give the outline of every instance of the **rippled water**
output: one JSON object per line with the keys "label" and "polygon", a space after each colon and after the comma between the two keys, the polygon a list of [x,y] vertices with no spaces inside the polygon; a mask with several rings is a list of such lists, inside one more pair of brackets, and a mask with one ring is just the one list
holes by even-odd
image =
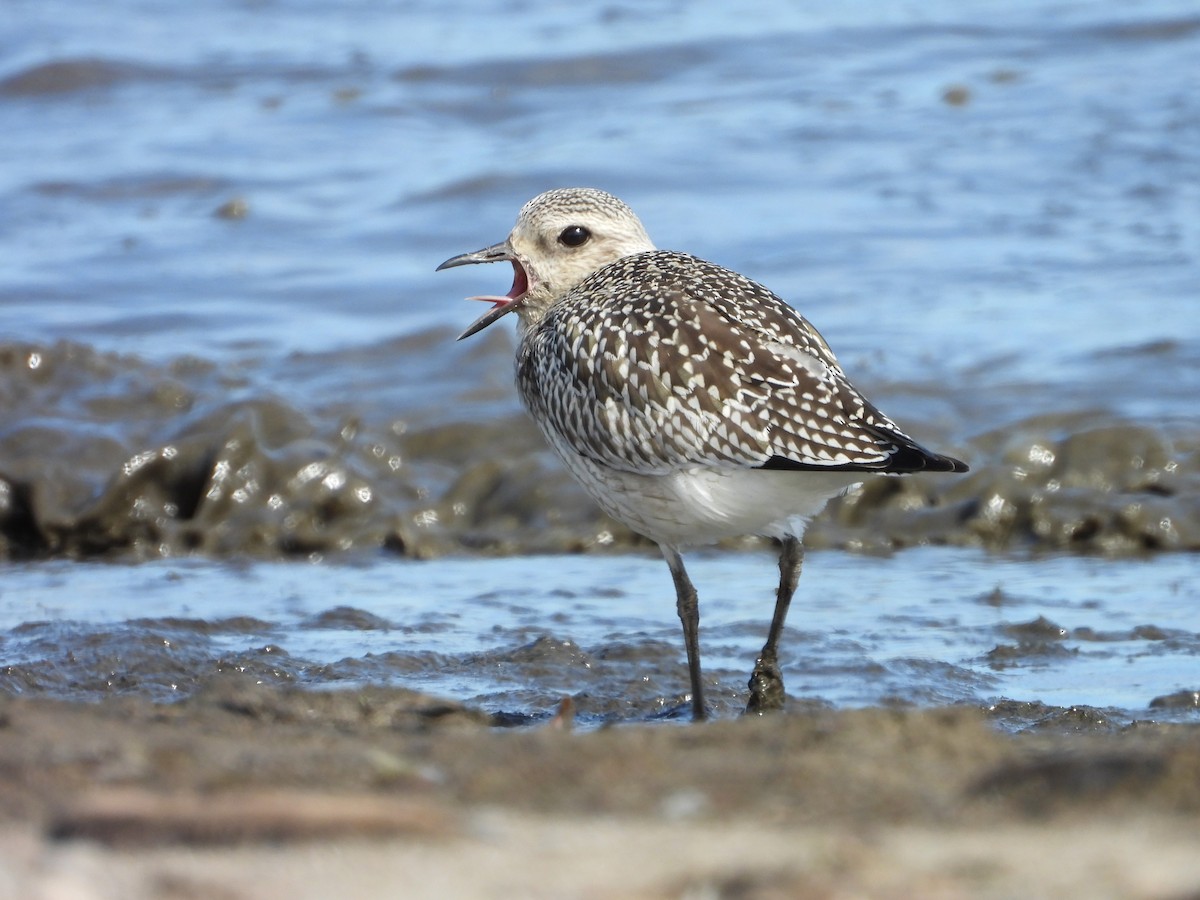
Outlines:
{"label": "rippled water", "polygon": [[[1200,20],[1187,2],[983,4],[829,10],[826,4],[760,3],[757,14],[697,8],[525,10],[479,19],[469,4],[201,4],[183,11],[125,1],[101,10],[54,2],[17,4],[0,70],[0,118],[9,148],[0,186],[6,204],[2,332],[14,336],[84,338],[100,346],[162,356],[194,351],[226,358],[251,345],[272,353],[339,346],[471,317],[452,298],[478,285],[479,272],[434,276],[431,268],[448,254],[502,238],[522,200],[554,183],[597,183],[629,199],[662,245],[694,251],[759,278],[802,307],[843,353],[886,354],[889,371],[944,374],[988,360],[1004,361],[1011,377],[1061,380],[1088,352],[1168,338],[1195,343],[1195,328],[1179,333],[1196,284],[1199,110],[1192,77]],[[240,220],[213,214],[239,197],[248,209]]]}
{"label": "rippled water", "polygon": [[[488,268],[433,274],[441,259],[503,238],[521,202],[549,186],[591,183],[623,196],[661,246],[688,250],[758,278],[795,304],[824,332],[855,382],[918,436],[971,462],[973,473],[836,508],[813,532],[814,546],[880,549],[933,542],[1005,551],[920,549],[886,558],[814,553],[793,621],[791,692],[840,703],[985,701],[998,696],[1111,706],[1139,716],[1153,697],[1196,687],[1195,551],[1200,548],[1200,331],[1194,311],[1200,275],[1200,16],[1188,2],[865,5],[802,3],[503,6],[483,17],[473,3],[314,3],[86,4],[9,3],[0,55],[0,256],[0,558],[0,605],[5,688],[92,697],[119,688],[170,696],[224,668],[307,685],[394,679],[534,716],[561,693],[589,692],[592,716],[644,715],[677,697],[679,644],[663,564],[637,556],[481,559],[469,555],[632,546],[563,480],[520,415],[510,383],[510,335],[451,340],[478,311],[459,297],[503,289],[508,275]],[[716,701],[731,707],[766,622],[771,564],[735,553],[697,562]],[[1028,548],[1153,558],[1027,558]],[[407,557],[456,554],[427,564],[378,556],[381,546]]]}

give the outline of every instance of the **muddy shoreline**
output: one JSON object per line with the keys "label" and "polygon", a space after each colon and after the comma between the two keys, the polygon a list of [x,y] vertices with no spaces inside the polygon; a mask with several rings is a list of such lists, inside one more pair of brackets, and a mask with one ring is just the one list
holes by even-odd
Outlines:
{"label": "muddy shoreline", "polygon": [[[301,558],[380,550],[418,559],[465,552],[499,555],[623,549],[645,541],[602,515],[558,464],[512,396],[512,345],[507,335],[483,342],[465,359],[446,359],[448,332],[438,329],[357,349],[230,365],[183,357],[164,364],[72,344],[0,344],[0,397],[7,415],[0,433],[0,560],[64,558],[130,561],[181,556]],[[881,552],[924,544],[1121,555],[1200,550],[1200,434],[1189,420],[1140,420],[1094,406],[1048,412],[1023,399],[1002,414],[978,402],[984,390],[971,383],[865,384],[925,442],[970,461],[968,476],[880,479],[831,504],[806,535],[806,546]],[[444,398],[421,387],[445,384]],[[1141,348],[1149,365],[1161,349]]]}
{"label": "muddy shoreline", "polygon": [[208,897],[323,896],[347,880],[363,896],[387,896],[395,878],[415,877],[412,896],[485,896],[662,897],[903,896],[1004,896],[1032,889],[1039,896],[1186,897],[1200,890],[1200,865],[1192,838],[1200,811],[1200,727],[1141,723],[1115,730],[1065,710],[1053,726],[1005,735],[980,708],[800,710],[762,719],[736,718],[695,726],[656,724],[573,731],[562,722],[536,729],[497,729],[481,711],[410,691],[375,688],[349,692],[306,692],[230,682],[172,706],[126,697],[88,704],[18,698],[0,700],[0,850],[8,871],[0,896],[32,896],[55,885],[74,885],[80,897]]}

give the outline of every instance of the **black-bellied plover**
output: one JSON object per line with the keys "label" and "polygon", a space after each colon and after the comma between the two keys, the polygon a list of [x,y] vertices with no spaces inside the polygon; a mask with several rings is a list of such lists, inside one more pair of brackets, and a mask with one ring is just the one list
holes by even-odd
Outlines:
{"label": "black-bellied plover", "polygon": [[690,674],[693,717],[706,718],[698,635],[698,600],[680,555],[681,548],[753,533],[781,541],[776,607],[765,644],[751,676],[748,712],[781,708],[785,697],[776,649],[801,569],[804,528],[826,503],[872,475],[925,471],[966,472],[964,462],[923,449],[851,385],[826,342],[807,320],[768,289],[741,275],[685,253],[657,250],[633,211],[622,201],[598,189],[550,189],[526,203],[504,242],[446,260],[438,268],[507,260],[514,266],[513,284],[507,295],[475,297],[495,305],[459,337],[469,337],[512,311],[518,315],[517,384],[521,398],[553,449],[605,512],[658,544],[673,576]]}

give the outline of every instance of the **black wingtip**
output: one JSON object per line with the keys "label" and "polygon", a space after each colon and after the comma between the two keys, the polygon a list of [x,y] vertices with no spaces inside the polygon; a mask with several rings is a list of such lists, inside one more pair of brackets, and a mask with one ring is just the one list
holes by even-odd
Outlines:
{"label": "black wingtip", "polygon": [[914,443],[900,445],[896,450],[877,470],[892,473],[906,473],[929,472],[962,473],[969,471],[968,465],[960,460],[949,456],[934,453]]}
{"label": "black wingtip", "polygon": [[967,464],[955,458],[933,453],[915,444],[901,444],[888,457],[872,462],[830,463],[826,464],[796,461],[782,456],[773,456],[757,468],[769,470],[800,471],[828,471],[867,472],[895,474],[911,474],[922,472],[964,473],[970,471]]}
{"label": "black wingtip", "polygon": [[939,459],[949,464],[950,468],[935,470],[938,471],[946,471],[956,473],[965,473],[970,471],[968,464],[960,460],[942,455]]}

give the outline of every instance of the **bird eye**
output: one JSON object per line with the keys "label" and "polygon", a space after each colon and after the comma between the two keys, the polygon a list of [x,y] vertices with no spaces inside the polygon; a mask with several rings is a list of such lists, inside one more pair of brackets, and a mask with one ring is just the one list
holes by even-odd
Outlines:
{"label": "bird eye", "polygon": [[559,242],[569,247],[577,247],[583,245],[591,236],[591,232],[583,226],[579,225],[570,225],[561,232],[558,238]]}

